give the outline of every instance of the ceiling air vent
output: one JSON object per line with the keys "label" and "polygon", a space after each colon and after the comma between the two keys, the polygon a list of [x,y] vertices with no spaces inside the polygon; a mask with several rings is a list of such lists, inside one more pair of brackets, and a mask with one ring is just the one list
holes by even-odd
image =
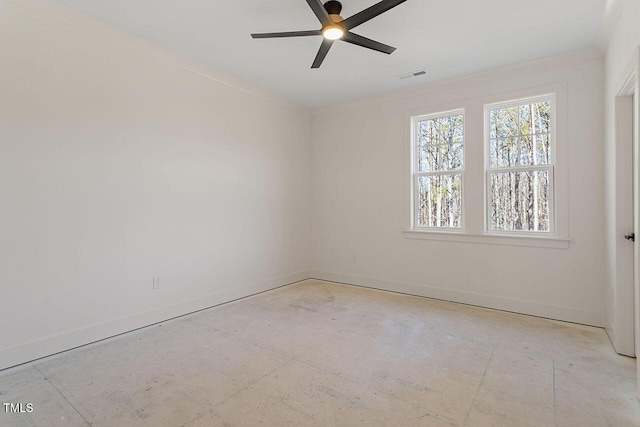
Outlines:
{"label": "ceiling air vent", "polygon": [[402,75],[398,77],[402,80],[421,76],[426,75],[426,70],[420,70]]}

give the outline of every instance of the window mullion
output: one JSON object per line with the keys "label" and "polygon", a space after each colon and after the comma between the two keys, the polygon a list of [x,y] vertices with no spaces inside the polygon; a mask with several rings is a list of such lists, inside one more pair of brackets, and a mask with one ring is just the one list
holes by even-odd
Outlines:
{"label": "window mullion", "polygon": [[533,166],[524,166],[510,167],[492,168],[488,168],[487,171],[491,173],[517,172],[538,171],[547,169],[554,166],[552,165],[535,165]]}

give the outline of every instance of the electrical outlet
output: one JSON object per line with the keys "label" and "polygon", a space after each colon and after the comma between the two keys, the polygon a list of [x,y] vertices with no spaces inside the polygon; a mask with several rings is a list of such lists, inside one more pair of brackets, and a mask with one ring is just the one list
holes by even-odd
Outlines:
{"label": "electrical outlet", "polygon": [[156,290],[161,288],[161,278],[159,277],[153,277],[153,289]]}

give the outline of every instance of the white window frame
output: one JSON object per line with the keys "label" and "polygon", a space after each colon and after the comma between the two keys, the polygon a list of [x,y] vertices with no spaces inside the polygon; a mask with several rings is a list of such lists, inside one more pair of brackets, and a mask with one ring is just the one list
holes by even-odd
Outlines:
{"label": "white window frame", "polygon": [[[424,114],[411,117],[411,183],[411,208],[412,213],[411,224],[411,230],[422,232],[449,233],[465,233],[465,179],[466,157],[466,120],[464,107],[451,110],[428,114]],[[462,168],[454,170],[426,172],[418,172],[417,141],[417,123],[422,121],[460,115],[463,117]],[[460,227],[451,227],[447,226],[435,227],[426,227],[418,225],[418,218],[419,212],[418,202],[419,198],[418,191],[418,178],[425,176],[439,176],[455,175],[461,175],[461,180]]]}
{"label": "white window frame", "polygon": [[[490,235],[535,236],[556,237],[555,179],[557,135],[556,130],[556,97],[554,93],[537,96],[517,99],[484,105],[484,154],[485,184],[485,233]],[[550,135],[551,145],[550,157],[552,162],[548,165],[507,167],[491,168],[491,133],[490,112],[494,110],[508,108],[542,102],[549,102],[551,111]],[[490,228],[492,195],[491,182],[491,174],[515,172],[528,172],[530,171],[548,171],[550,187],[549,192],[549,231],[509,230],[494,230]]]}

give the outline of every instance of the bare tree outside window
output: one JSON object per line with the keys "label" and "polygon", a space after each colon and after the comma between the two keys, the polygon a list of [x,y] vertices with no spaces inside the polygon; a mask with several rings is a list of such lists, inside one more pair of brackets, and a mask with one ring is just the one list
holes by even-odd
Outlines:
{"label": "bare tree outside window", "polygon": [[439,228],[460,229],[462,225],[462,189],[464,161],[464,116],[462,111],[417,117],[413,118],[414,146],[414,183],[415,193],[414,197],[415,211],[414,225],[418,228]]}
{"label": "bare tree outside window", "polygon": [[487,190],[488,196],[488,231],[531,232],[550,233],[553,225],[553,179],[552,136],[553,100],[549,96],[525,101],[516,101],[496,106],[487,106],[488,148]]}

